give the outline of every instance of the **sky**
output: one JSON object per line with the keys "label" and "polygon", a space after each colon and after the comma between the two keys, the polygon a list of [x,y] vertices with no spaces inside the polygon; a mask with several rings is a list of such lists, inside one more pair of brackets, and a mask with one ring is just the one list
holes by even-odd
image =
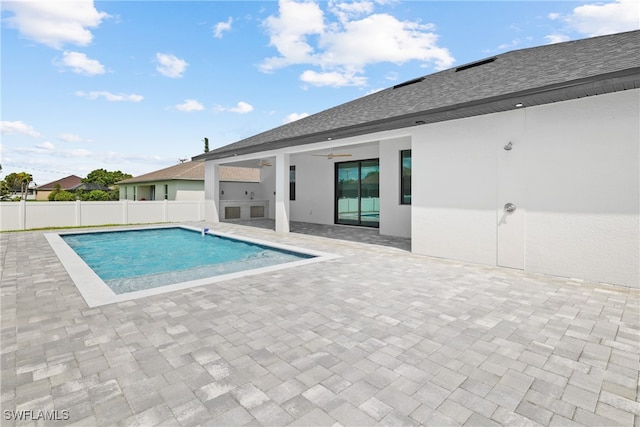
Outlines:
{"label": "sky", "polygon": [[636,0],[598,1],[398,1],[394,0],[328,1],[301,0],[259,1],[105,1],[5,0],[1,1],[0,179],[12,172],[29,172],[38,186],[72,175],[84,177],[94,169],[118,170],[136,176],[173,165],[202,153],[206,136],[211,150],[408,80],[513,50],[631,30],[640,28],[640,7]]}

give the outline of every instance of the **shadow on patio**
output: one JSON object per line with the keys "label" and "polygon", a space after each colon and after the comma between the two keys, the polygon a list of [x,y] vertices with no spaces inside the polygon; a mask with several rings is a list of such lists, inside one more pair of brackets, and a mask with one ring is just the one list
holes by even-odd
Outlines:
{"label": "shadow on patio", "polygon": [[[329,238],[392,247],[407,251],[411,251],[411,239],[401,237],[380,235],[379,230],[375,228],[339,225],[331,225],[296,222],[291,221],[290,224],[290,232],[295,233],[312,235]],[[268,229],[275,230],[275,220],[269,219],[252,219],[247,220],[221,221],[235,224]]]}

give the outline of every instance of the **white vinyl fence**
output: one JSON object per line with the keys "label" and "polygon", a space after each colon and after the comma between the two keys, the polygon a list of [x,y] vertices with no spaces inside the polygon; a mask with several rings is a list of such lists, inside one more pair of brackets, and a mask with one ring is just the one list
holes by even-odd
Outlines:
{"label": "white vinyl fence", "polygon": [[204,200],[168,201],[135,201],[124,200],[120,201],[82,201],[60,202],[0,202],[0,231],[21,230],[52,227],[116,225],[169,222],[204,221]]}

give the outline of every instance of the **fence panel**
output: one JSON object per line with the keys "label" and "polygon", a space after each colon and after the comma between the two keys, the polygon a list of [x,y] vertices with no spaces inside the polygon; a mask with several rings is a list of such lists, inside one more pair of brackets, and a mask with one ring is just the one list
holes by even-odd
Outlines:
{"label": "fence panel", "polygon": [[73,201],[69,202],[33,202],[25,203],[26,213],[25,229],[53,227],[66,227],[79,225],[77,222],[76,202]]}
{"label": "fence panel", "polygon": [[93,202],[81,202],[81,216],[81,226],[91,226],[109,224],[124,224],[125,213],[124,212],[124,203],[117,201],[97,201]]}
{"label": "fence panel", "polygon": [[23,228],[21,224],[23,219],[21,219],[22,213],[22,203],[8,202],[2,202],[0,205],[0,230],[4,231],[7,230],[17,230]]}
{"label": "fence panel", "polygon": [[88,201],[54,202],[0,202],[0,231],[55,227],[88,226],[119,224],[136,224],[170,222],[204,221],[204,200],[196,201],[128,201],[124,200],[108,202]]}

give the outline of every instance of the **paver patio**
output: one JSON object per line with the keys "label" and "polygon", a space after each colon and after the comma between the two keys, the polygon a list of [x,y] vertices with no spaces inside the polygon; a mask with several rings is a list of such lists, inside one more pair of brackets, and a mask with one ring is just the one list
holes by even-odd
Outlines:
{"label": "paver patio", "polygon": [[[467,425],[471,426],[526,425],[640,426],[639,379],[640,353],[640,292],[636,290],[414,255],[408,252],[402,239],[380,241],[386,245],[374,245],[298,233],[280,234],[267,229],[224,223],[207,226],[215,230],[339,254],[337,259],[90,309],[40,231],[0,234],[2,264],[1,289],[1,351],[2,425],[258,425]],[[15,420],[15,411],[59,411],[70,419],[50,422]],[[366,230],[362,238],[375,243],[375,231]],[[360,230],[344,227],[337,233],[352,236]],[[299,225],[301,231],[322,232],[310,226]]]}

